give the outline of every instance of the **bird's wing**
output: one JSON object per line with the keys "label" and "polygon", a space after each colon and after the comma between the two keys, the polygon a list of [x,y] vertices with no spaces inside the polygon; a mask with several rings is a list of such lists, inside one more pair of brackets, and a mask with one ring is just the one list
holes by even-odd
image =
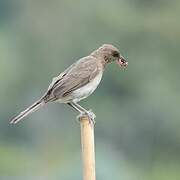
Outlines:
{"label": "bird's wing", "polygon": [[49,96],[47,100],[50,99],[58,99],[64,97],[69,94],[73,91],[77,89],[82,87],[92,80],[99,72],[99,69],[97,63],[94,61],[98,61],[95,58],[91,57],[87,57],[83,58],[76,63],[72,65],[72,67],[68,69],[69,70],[65,73],[60,74],[57,78],[52,81],[54,81],[49,91]]}
{"label": "bird's wing", "polygon": [[58,82],[62,80],[62,79],[68,72],[68,71],[72,69],[75,64],[74,62],[70,67],[68,67],[65,71],[61,73],[57,76],[52,79],[52,81],[49,86],[47,91],[48,91],[54,87]]}

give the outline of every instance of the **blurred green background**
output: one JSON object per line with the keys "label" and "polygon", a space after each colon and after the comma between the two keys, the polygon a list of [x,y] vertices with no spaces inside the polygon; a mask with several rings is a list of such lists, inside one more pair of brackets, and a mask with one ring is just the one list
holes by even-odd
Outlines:
{"label": "blurred green background", "polygon": [[111,43],[120,49],[122,55],[128,59],[129,65],[127,70],[121,70],[114,64],[109,65],[104,74],[102,82],[94,94],[80,104],[85,107],[93,110],[97,116],[95,131],[97,180],[104,180],[116,179],[121,180],[180,180],[180,82],[179,60],[180,54],[180,0],[169,1],[165,0],[113,0],[109,1],[81,0],[0,0],[0,114],[0,180],[55,180],[60,179],[67,180],[82,179],[82,169],[80,139],[80,127],[76,120],[77,113],[66,105],[60,104],[51,104],[28,117],[22,122],[15,126],[9,124],[9,120],[15,115],[40,97],[46,90],[53,77],[57,75],[72,63],[82,57],[87,55],[104,43]]}

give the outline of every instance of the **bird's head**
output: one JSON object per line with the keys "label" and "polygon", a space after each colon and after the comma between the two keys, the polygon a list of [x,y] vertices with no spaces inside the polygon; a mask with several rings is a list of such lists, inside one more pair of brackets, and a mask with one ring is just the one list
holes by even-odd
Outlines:
{"label": "bird's head", "polygon": [[125,67],[123,68],[127,67],[128,63],[125,59],[120,53],[118,49],[112,45],[108,44],[105,44],[103,45],[95,51],[92,53],[94,54],[98,57],[104,58],[103,59],[103,60],[105,64],[110,63],[115,61],[120,67]]}

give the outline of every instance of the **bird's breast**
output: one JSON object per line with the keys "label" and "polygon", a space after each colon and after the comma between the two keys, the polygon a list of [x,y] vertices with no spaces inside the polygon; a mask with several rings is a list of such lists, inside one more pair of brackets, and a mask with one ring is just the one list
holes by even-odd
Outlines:
{"label": "bird's breast", "polygon": [[72,93],[73,98],[74,96],[74,101],[78,102],[79,101],[87,97],[92,94],[99,84],[102,78],[102,72],[99,72],[99,74],[97,76],[84,86],[76,90]]}

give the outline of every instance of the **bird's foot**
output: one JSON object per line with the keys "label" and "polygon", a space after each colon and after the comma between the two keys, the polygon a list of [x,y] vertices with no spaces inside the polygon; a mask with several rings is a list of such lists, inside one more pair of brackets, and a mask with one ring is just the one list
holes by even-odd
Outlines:
{"label": "bird's foot", "polygon": [[87,117],[88,116],[89,123],[92,125],[96,124],[95,123],[95,121],[96,115],[91,111],[93,110],[88,110],[90,111],[80,113],[77,117],[78,120],[80,121],[83,117]]}
{"label": "bird's foot", "polygon": [[91,122],[89,123],[93,123],[93,126],[95,124],[95,120],[96,116],[92,111],[91,108],[87,113],[88,116]]}

